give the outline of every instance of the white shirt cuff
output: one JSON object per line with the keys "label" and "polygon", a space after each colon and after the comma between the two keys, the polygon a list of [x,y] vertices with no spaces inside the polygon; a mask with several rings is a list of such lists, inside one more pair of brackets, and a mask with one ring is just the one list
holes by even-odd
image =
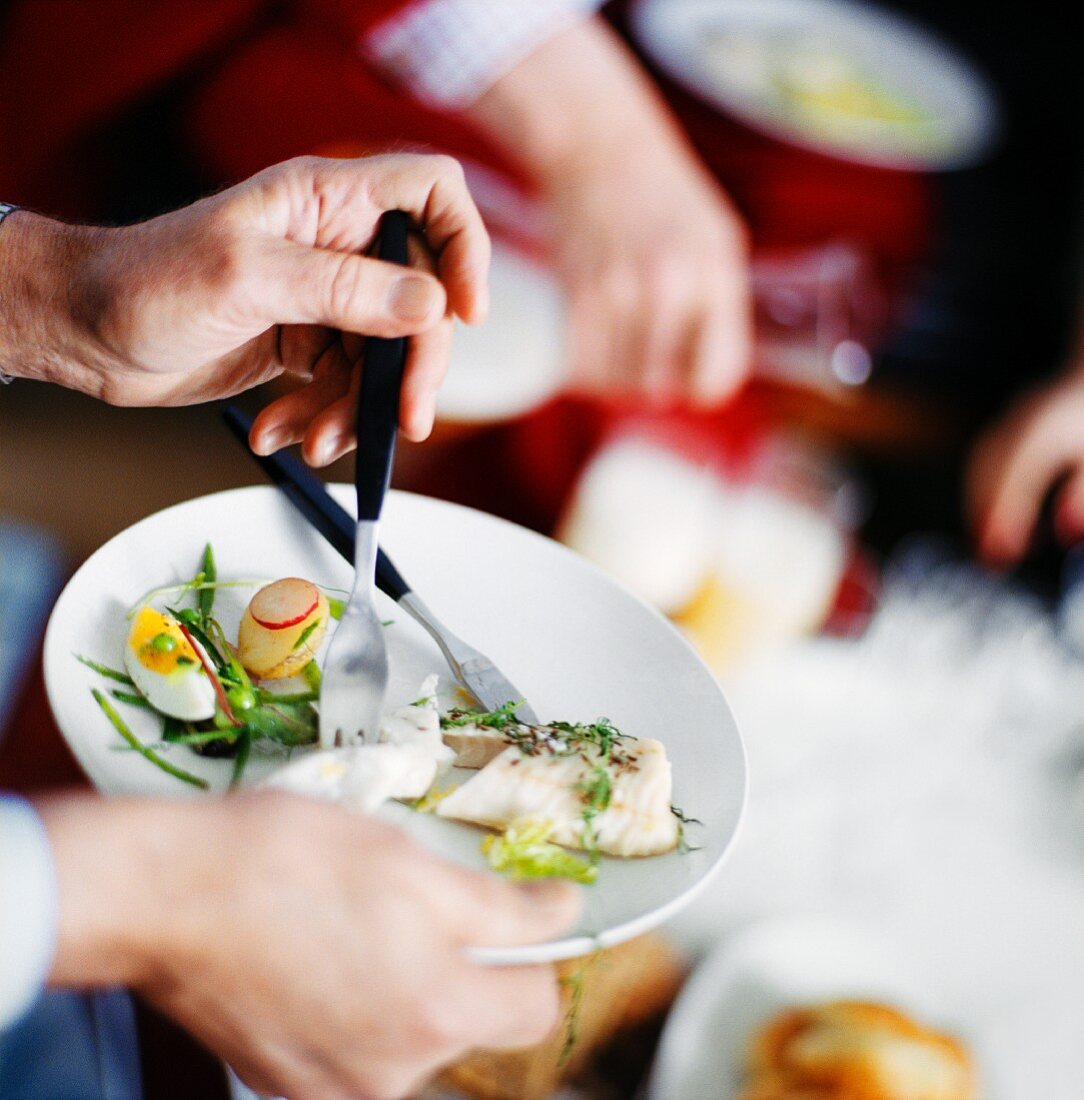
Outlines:
{"label": "white shirt cuff", "polygon": [[502,75],[549,37],[601,8],[602,0],[421,0],[375,28],[360,45],[363,56],[426,103],[439,109],[458,109],[469,105]]}
{"label": "white shirt cuff", "polygon": [[26,801],[10,796],[0,796],[0,1029],[14,1023],[31,1004],[44,986],[56,947],[58,905],[54,864],[47,834],[37,814]]}

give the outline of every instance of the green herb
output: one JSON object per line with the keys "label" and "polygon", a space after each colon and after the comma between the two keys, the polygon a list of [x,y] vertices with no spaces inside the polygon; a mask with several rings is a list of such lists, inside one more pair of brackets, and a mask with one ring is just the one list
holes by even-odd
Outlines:
{"label": "green herb", "polygon": [[302,670],[301,675],[311,691],[318,695],[321,689],[322,677],[321,669],[315,660],[306,664]]}
{"label": "green herb", "polygon": [[169,607],[166,609],[203,649],[209,658],[220,678],[228,678],[230,673],[230,666],[228,660],[220,653],[218,648],[199,620],[197,613],[189,609],[178,610]]}
{"label": "green herb", "polygon": [[209,785],[206,780],[171,764],[152,749],[140,742],[105,696],[96,689],[92,689],[92,694],[116,731],[130,747],[163,771],[188,784],[203,789],[208,789]]}
{"label": "green herb", "polygon": [[602,956],[601,949],[596,949],[593,953],[582,960],[576,971],[560,978],[559,983],[562,988],[569,991],[569,1000],[563,1022],[564,1038],[557,1065],[563,1069],[570,1059],[579,1038],[579,1026],[585,991],[585,980],[588,972]]}
{"label": "green herb", "polygon": [[574,791],[579,794],[584,806],[581,815],[584,824],[583,837],[584,846],[591,856],[592,863],[597,863],[599,856],[596,822],[597,816],[608,808],[612,799],[613,785],[612,777],[607,767],[602,764],[595,764],[588,775],[574,786]]}
{"label": "green herb", "polygon": [[201,575],[202,581],[197,594],[197,608],[201,619],[204,623],[210,618],[213,608],[217,578],[217,570],[212,546],[209,541],[205,546],[203,554]]}
{"label": "green herb", "polygon": [[253,735],[247,728],[241,733],[238,751],[235,759],[229,787],[234,790],[240,783],[250,755]]}
{"label": "green herb", "polygon": [[143,696],[138,694],[117,689],[111,689],[110,694],[116,699],[122,702],[145,709],[154,709],[151,703]]}
{"label": "green herb", "polygon": [[702,825],[703,821],[688,816],[678,807],[671,805],[671,812],[678,821],[678,852],[684,854],[699,850],[698,846],[689,845],[686,838],[686,826],[691,825]]}
{"label": "green herb", "polygon": [[562,722],[551,722],[549,727],[564,734],[569,742],[571,751],[579,751],[585,746],[593,746],[603,758],[612,762],[621,742],[631,739],[615,727],[609,719],[604,717],[598,719],[595,723],[585,724]]}
{"label": "green herb", "polygon": [[292,647],[292,652],[300,649],[309,639],[320,624],[322,620],[317,618],[305,628]]}
{"label": "green herb", "polygon": [[78,654],[74,654],[77,660],[102,676],[127,685],[135,687],[134,682],[126,673],[116,670]]}
{"label": "green herb", "polygon": [[262,704],[245,714],[245,728],[249,734],[259,737],[265,737],[287,746],[298,746],[314,743],[318,738],[318,715],[310,704],[280,704]]}
{"label": "green herb", "polygon": [[180,655],[176,660],[175,664],[179,667],[187,667],[195,665],[197,662],[193,659],[184,655]]}
{"label": "green herb", "polygon": [[329,596],[327,597],[330,616],[337,621],[341,620],[345,609],[345,600]]}
{"label": "green herb", "polygon": [[256,688],[258,703],[265,704],[296,704],[317,702],[319,698],[319,692],[309,691],[293,693],[277,693],[261,688]]}
{"label": "green herb", "polygon": [[184,722],[172,716],[165,716],[163,726],[163,740],[170,741],[176,740],[187,733],[191,733],[194,728],[190,723]]}
{"label": "green herb", "polygon": [[201,745],[219,742],[233,742],[237,740],[238,734],[236,727],[228,727],[228,728],[204,731],[190,732],[181,732],[171,736],[164,735],[163,739],[171,744],[194,745]]}
{"label": "green herb", "polygon": [[551,822],[529,819],[512,823],[502,835],[490,834],[482,840],[482,849],[491,868],[517,881],[548,877],[566,878],[584,885],[596,882],[598,867],[578,857],[550,841]]}
{"label": "green herb", "polygon": [[381,620],[381,626],[387,628],[394,624],[397,621],[393,619],[389,619],[387,620]]}
{"label": "green herb", "polygon": [[524,703],[524,700],[506,702],[502,707],[489,712],[471,709],[456,708],[441,717],[440,724],[443,729],[459,728],[470,725],[501,730],[508,726],[521,724],[515,713],[516,708]]}

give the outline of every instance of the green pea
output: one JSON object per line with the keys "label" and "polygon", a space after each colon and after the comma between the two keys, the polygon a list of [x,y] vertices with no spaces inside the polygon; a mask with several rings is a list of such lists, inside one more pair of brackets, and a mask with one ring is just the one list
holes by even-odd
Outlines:
{"label": "green pea", "polygon": [[256,694],[250,689],[243,686],[231,687],[227,692],[227,698],[231,708],[235,714],[252,709],[257,703]]}
{"label": "green pea", "polygon": [[150,643],[151,649],[159,653],[169,653],[174,651],[177,647],[177,642],[175,638],[169,634],[163,632],[154,636]]}

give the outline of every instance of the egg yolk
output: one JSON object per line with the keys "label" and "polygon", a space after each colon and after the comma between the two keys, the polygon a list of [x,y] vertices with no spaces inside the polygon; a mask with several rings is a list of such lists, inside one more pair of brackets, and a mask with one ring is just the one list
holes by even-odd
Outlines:
{"label": "egg yolk", "polygon": [[169,675],[176,672],[200,667],[199,657],[182,632],[178,623],[173,619],[146,605],[140,610],[133,623],[128,640],[129,646],[141,664],[146,668],[161,675]]}

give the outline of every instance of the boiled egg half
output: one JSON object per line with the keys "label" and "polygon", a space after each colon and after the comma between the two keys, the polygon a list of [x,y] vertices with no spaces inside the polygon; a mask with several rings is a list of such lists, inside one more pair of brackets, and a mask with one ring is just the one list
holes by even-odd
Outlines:
{"label": "boiled egg half", "polygon": [[129,633],[124,655],[126,669],[139,690],[153,707],[161,713],[185,721],[200,721],[214,717],[216,698],[214,688],[202,665],[200,658],[175,619],[149,606],[144,606],[137,613]]}

